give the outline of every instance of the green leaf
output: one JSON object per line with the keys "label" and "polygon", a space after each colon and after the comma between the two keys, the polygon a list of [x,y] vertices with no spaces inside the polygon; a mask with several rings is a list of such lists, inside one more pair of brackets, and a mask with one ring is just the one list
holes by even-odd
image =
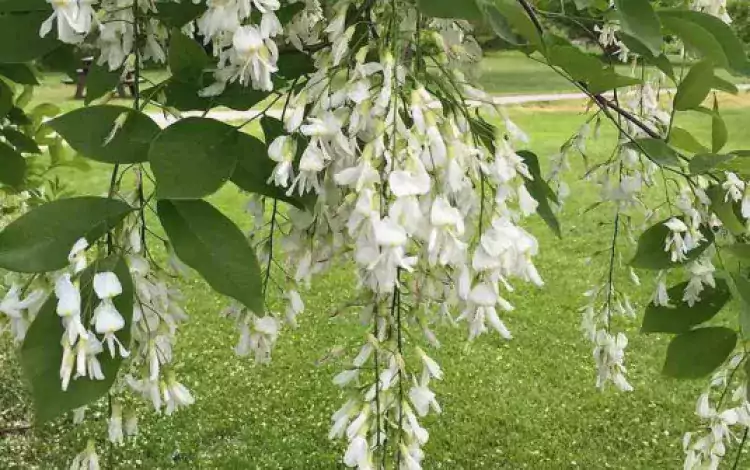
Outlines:
{"label": "green leaf", "polygon": [[671,377],[691,379],[701,378],[710,374],[723,364],[733,351],[737,341],[737,335],[733,330],[723,327],[709,327],[693,330],[676,336],[671,342],[668,348],[666,360],[663,369],[663,374]]}
{"label": "green leaf", "polygon": [[[671,19],[675,19],[686,22],[698,27],[701,31],[694,41],[706,41],[704,37],[706,32],[713,40],[710,45],[705,44],[706,50],[713,50],[717,43],[722,53],[720,57],[715,51],[713,53],[718,55],[714,60],[717,65],[728,66],[734,71],[745,74],[750,74],[750,63],[745,52],[745,46],[733,31],[731,27],[718,18],[709,14],[682,9],[662,11],[659,14],[665,24]],[[723,57],[727,62],[719,61]]]}
{"label": "green leaf", "polygon": [[706,239],[698,246],[686,254],[687,259],[682,263],[671,261],[671,255],[665,249],[667,236],[671,234],[671,230],[664,224],[670,219],[666,219],[653,225],[653,226],[643,232],[639,238],[636,253],[630,263],[630,265],[636,268],[656,270],[666,269],[686,263],[696,259],[713,243],[715,238],[711,229],[705,226],[701,228],[701,232]]}
{"label": "green leaf", "polygon": [[205,2],[196,3],[194,2],[184,2],[176,3],[170,0],[157,2],[156,9],[157,11],[156,16],[167,26],[173,28],[181,28],[192,21],[196,19],[207,10],[207,6]]}
{"label": "green leaf", "polygon": [[4,13],[13,12],[26,12],[41,11],[48,12],[48,15],[52,13],[51,5],[45,0],[0,0],[0,12]]}
{"label": "green leaf", "polygon": [[106,65],[100,65],[96,63],[92,63],[86,76],[86,88],[85,103],[86,105],[99,98],[116,88],[120,81],[122,70],[110,71]]}
{"label": "green leaf", "polygon": [[685,282],[668,289],[668,295],[675,307],[656,306],[652,303],[647,306],[641,330],[644,333],[681,333],[689,331],[694,327],[711,319],[727,304],[731,297],[728,285],[723,279],[716,279],[716,288],[707,288],[700,294],[700,301],[691,306],[682,299],[689,282]]}
{"label": "green leaf", "polygon": [[297,14],[305,9],[305,3],[294,3],[292,4],[284,5],[276,11],[276,15],[283,27],[284,26],[291,22]]}
{"label": "green leaf", "polygon": [[[149,145],[160,132],[158,125],[145,114],[123,106],[105,105],[98,105],[73,110],[47,123],[70,144],[72,148],[87,158],[106,163],[126,164],[131,163],[141,163],[146,161]],[[121,126],[113,135],[116,126]]]}
{"label": "green leaf", "polygon": [[[750,261],[750,245],[742,243],[738,243],[723,247],[722,249],[741,259]],[[750,290],[747,292],[750,293]]]}
{"label": "green leaf", "polygon": [[4,82],[0,80],[0,118],[5,117],[10,111],[14,106],[14,93],[12,89]]}
{"label": "green leaf", "polygon": [[19,187],[23,184],[27,166],[25,158],[12,148],[6,144],[0,142],[0,183],[14,187]]}
{"label": "green leaf", "polygon": [[68,255],[75,242],[84,236],[91,244],[106,233],[109,228],[116,227],[132,209],[128,204],[118,200],[96,197],[79,197],[67,199],[61,199],[36,207],[13,222],[0,233],[0,268],[17,272],[40,273],[54,271],[64,268],[69,264]]}
{"label": "green leaf", "polygon": [[725,196],[726,192],[719,185],[715,185],[708,188],[706,192],[711,201],[711,209],[719,218],[726,229],[737,236],[746,232],[746,228],[741,218],[738,216],[739,208],[736,209],[733,201],[727,201]]}
{"label": "green leaf", "polygon": [[481,13],[475,1],[473,0],[466,0],[459,2],[452,0],[418,0],[418,6],[420,11],[427,16],[439,18],[463,19],[467,20],[478,21],[482,19]]}
{"label": "green leaf", "polygon": [[637,39],[647,47],[654,56],[660,55],[663,41],[661,30],[661,24],[649,1],[650,0],[615,0],[615,2],[622,29],[625,33]]}
{"label": "green leaf", "polygon": [[714,64],[720,67],[727,67],[729,63],[726,53],[721,44],[710,31],[694,21],[690,18],[672,11],[659,11],[659,17],[663,25],[669,30],[680,38],[688,49],[697,53],[706,59],[710,59]]}
{"label": "green leaf", "polygon": [[711,90],[714,80],[713,64],[709,61],[701,61],[692,66],[689,72],[679,85],[674,100],[674,108],[679,111],[683,111],[697,108],[704,102]]}
{"label": "green leaf", "polygon": [[[482,0],[493,5],[507,21],[507,23],[532,45],[541,51],[544,51],[545,47],[544,41],[538,29],[525,10],[520,5],[517,0]],[[455,8],[464,6],[464,2],[457,2],[453,0],[444,0],[444,1],[453,3]],[[432,0],[423,0],[424,3]]]}
{"label": "green leaf", "polygon": [[264,305],[260,268],[254,251],[239,228],[214,207],[202,200],[188,201],[174,201],[160,200],[157,206],[159,218],[179,258],[188,265],[197,270],[213,289],[240,302],[257,315],[263,315]]}
{"label": "green leaf", "polygon": [[0,64],[0,75],[4,76],[14,82],[23,85],[39,85],[39,82],[33,69],[27,64]]}
{"label": "green leaf", "polygon": [[510,25],[506,19],[492,2],[487,1],[485,2],[480,2],[480,6],[482,9],[485,19],[497,36],[511,45],[519,45],[523,43],[518,36],[513,31]]}
{"label": "green leaf", "polygon": [[724,155],[718,154],[705,153],[701,154],[697,154],[689,161],[689,169],[692,174],[705,174],[718,167],[722,164],[733,159],[734,155]]}
{"label": "green leaf", "polygon": [[10,127],[4,127],[0,132],[5,138],[17,151],[22,153],[41,154],[41,151],[34,139],[19,131]]}
{"label": "green leaf", "polygon": [[714,96],[713,114],[712,119],[712,151],[715,153],[724,148],[728,141],[728,130],[724,121],[720,113],[718,101]]}
{"label": "green leaf", "polygon": [[307,54],[294,50],[281,53],[277,62],[278,70],[278,75],[287,79],[293,80],[316,71],[312,58]]}
{"label": "green leaf", "polygon": [[[21,364],[31,387],[37,425],[43,423],[82,406],[90,404],[107,394],[116,379],[123,360],[118,356],[112,359],[107,348],[98,356],[105,379],[100,381],[86,378],[71,379],[67,391],[62,391],[59,373],[63,352],[60,340],[65,332],[60,318],[56,313],[57,299],[53,294],[43,306],[29,329],[21,349]],[[91,317],[98,301],[93,289],[93,278],[96,273],[111,271],[116,274],[122,286],[122,293],[114,298],[113,302],[125,321],[125,327],[115,334],[121,343],[128,348],[132,322],[134,295],[133,282],[127,265],[121,257],[116,256],[96,262],[82,273],[80,279],[83,321],[87,322]]]}
{"label": "green leaf", "polygon": [[268,92],[259,91],[234,83],[228,84],[222,94],[213,98],[202,97],[197,94],[204,87],[198,83],[186,83],[170,79],[163,90],[166,98],[166,105],[182,111],[197,110],[205,110],[217,106],[225,106],[237,110],[248,110],[269,96]]}
{"label": "green leaf", "polygon": [[20,63],[29,62],[50,52],[59,46],[58,41],[51,34],[44,38],[40,37],[39,32],[41,24],[47,19],[51,12],[44,11],[19,14],[9,14],[0,16],[0,63]]}
{"label": "green leaf", "polygon": [[237,164],[236,144],[242,133],[232,126],[216,120],[196,117],[191,117],[176,122],[162,131],[151,145],[148,155],[156,181],[157,196],[166,199],[199,199],[215,192],[231,178]]}
{"label": "green leaf", "polygon": [[557,65],[567,72],[574,80],[579,81],[588,82],[600,76],[604,65],[597,57],[585,53],[579,49],[573,46],[551,46],[548,51],[548,56],[549,62],[553,65]]}
{"label": "green leaf", "polygon": [[211,60],[203,47],[194,40],[188,37],[179,30],[176,29],[172,31],[169,47],[169,67],[172,74],[177,80],[185,82],[197,82],[202,76],[204,70],[210,66]]}
{"label": "green leaf", "polygon": [[713,89],[736,95],[740,92],[736,85],[732,83],[717,76],[714,76],[712,87]]}
{"label": "green leaf", "polygon": [[709,153],[710,150],[702,144],[688,131],[682,128],[676,126],[672,128],[669,138],[669,145],[693,153]]}
{"label": "green leaf", "polygon": [[674,150],[666,143],[662,139],[645,138],[641,138],[629,143],[626,146],[645,155],[649,159],[658,165],[663,166],[669,166],[676,167],[680,166],[680,159],[678,153]]}
{"label": "green leaf", "polygon": [[560,225],[550,205],[550,201],[557,203],[557,197],[542,176],[538,158],[534,153],[527,151],[519,151],[518,154],[524,161],[533,177],[533,180],[525,179],[525,186],[533,198],[538,202],[537,213],[545,222],[552,231],[560,238],[562,238]]}
{"label": "green leaf", "polygon": [[618,74],[610,69],[606,69],[598,76],[596,76],[591,79],[588,87],[590,92],[594,94],[600,94],[614,89],[636,85],[643,83],[641,79]]}

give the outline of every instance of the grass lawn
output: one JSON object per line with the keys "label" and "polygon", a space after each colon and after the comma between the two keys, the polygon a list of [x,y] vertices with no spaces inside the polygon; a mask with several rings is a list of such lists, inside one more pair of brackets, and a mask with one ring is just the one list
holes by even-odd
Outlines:
{"label": "grass lawn", "polygon": [[[682,468],[681,434],[697,426],[692,410],[705,382],[677,382],[659,376],[668,338],[638,335],[638,324],[620,323],[630,337],[627,360],[635,391],[629,394],[595,390],[591,350],[579,333],[581,294],[603,274],[603,266],[585,264],[585,257],[609,244],[611,207],[583,213],[597,195],[590,184],[581,181],[582,166],[578,163],[569,178],[573,196],[564,210],[564,238],[558,241],[538,219],[527,223],[540,240],[541,250],[537,265],[547,284],[543,290],[520,285],[511,299],[518,309],[503,317],[516,338],[507,343],[495,335],[485,336],[467,348],[464,329],[438,331],[444,347],[433,353],[445,369],[445,380],[434,387],[445,413],[424,423],[431,433],[425,468],[633,469]],[[195,277],[182,283],[192,319],[179,336],[177,371],[194,392],[197,404],[171,417],[143,416],[140,437],[112,453],[117,468],[247,468],[338,469],[343,444],[326,440],[330,416],[342,403],[342,396],[330,380],[354,354],[364,332],[353,313],[332,318],[330,314],[351,294],[352,272],[343,266],[318,281],[304,296],[308,307],[298,330],[283,333],[269,367],[259,367],[232,354],[236,334],[231,324],[218,316],[226,302]],[[0,436],[0,468],[63,468],[85,444],[84,434],[66,419],[19,435]],[[510,113],[532,136],[532,148],[545,160],[584,120],[578,111],[515,107]],[[12,348],[6,343],[0,346],[0,430],[17,420],[32,419],[27,393],[16,385],[21,375]],[[750,135],[746,134],[747,109],[729,109],[725,112],[731,135],[742,148],[750,148]],[[87,176],[77,175],[79,192],[100,194],[108,185],[107,167],[98,164]],[[227,187],[213,201],[225,212],[241,222],[244,196]],[[348,353],[323,365],[315,365],[334,348],[343,347]],[[687,116],[679,125],[690,128],[706,125],[699,117]],[[644,287],[635,296],[642,308],[651,288],[644,275]],[[106,436],[102,421],[87,424]],[[592,144],[592,154],[602,154],[610,149]],[[613,130],[605,127],[603,141],[612,142]]]}

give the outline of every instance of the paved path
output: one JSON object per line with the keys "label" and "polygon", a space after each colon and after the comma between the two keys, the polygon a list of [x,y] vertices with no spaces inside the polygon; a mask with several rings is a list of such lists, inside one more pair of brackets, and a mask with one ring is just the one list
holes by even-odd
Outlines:
{"label": "paved path", "polygon": [[[499,96],[494,99],[495,103],[499,105],[513,105],[546,102],[571,101],[586,99],[587,95],[583,93],[552,93],[550,94],[532,94],[505,96]],[[210,118],[226,122],[239,122],[252,119],[258,116],[260,112],[252,110],[246,111],[222,110],[212,110],[206,116]],[[153,118],[160,126],[164,127],[177,119],[170,117],[166,117],[161,113],[150,113],[149,116]],[[281,112],[277,109],[270,109],[267,114],[273,117],[280,118]],[[184,112],[183,117],[196,116],[202,116],[203,112]],[[750,84],[737,86],[742,91],[746,91],[750,90]],[[672,89],[667,91],[673,92],[676,90]]]}

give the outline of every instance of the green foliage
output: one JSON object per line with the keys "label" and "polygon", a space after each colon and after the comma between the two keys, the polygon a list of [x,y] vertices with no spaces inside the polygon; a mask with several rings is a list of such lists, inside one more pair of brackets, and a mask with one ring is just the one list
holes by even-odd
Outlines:
{"label": "green foliage", "polygon": [[689,152],[698,154],[703,153],[708,153],[709,149],[702,144],[688,131],[678,126],[674,126],[669,136],[668,144],[676,148]]}
{"label": "green foliage", "polygon": [[499,13],[506,19],[508,24],[524,38],[528,43],[541,51],[545,50],[545,42],[540,32],[525,10],[522,8],[517,0],[484,0],[492,3]]}
{"label": "green foliage", "polygon": [[167,26],[174,28],[181,28],[190,22],[198,18],[208,8],[204,1],[199,3],[193,2],[184,2],[176,3],[169,0],[157,0],[157,17]]}
{"label": "green foliage", "polygon": [[684,10],[667,10],[659,12],[660,18],[665,27],[678,36],[690,49],[711,60],[716,66],[726,68],[741,74],[750,74],[750,65],[741,42],[735,35],[729,26],[720,19],[708,14]]}
{"label": "green foliage", "polygon": [[557,204],[559,202],[556,195],[549,186],[542,176],[538,158],[534,153],[527,151],[519,151],[518,154],[525,162],[533,179],[525,179],[525,185],[529,193],[539,204],[537,211],[538,214],[548,226],[558,237],[562,238],[560,224],[552,209],[550,202]]}
{"label": "green foliage", "polygon": [[641,329],[642,333],[683,333],[689,331],[694,327],[710,320],[717,315],[730,299],[731,295],[726,281],[718,279],[715,288],[707,288],[700,294],[700,300],[691,306],[682,299],[689,282],[684,282],[669,289],[668,294],[674,307],[657,306],[652,303],[647,306]]}
{"label": "green foliage", "polygon": [[677,92],[674,99],[674,108],[679,111],[683,111],[698,108],[707,97],[711,90],[714,80],[713,64],[709,60],[704,60],[693,65],[688,73],[679,85]]}
{"label": "green foliage", "polygon": [[440,18],[454,18],[470,20],[481,20],[482,16],[475,0],[467,0],[462,2],[458,2],[451,0],[418,0],[418,4],[421,11],[428,16]]}
{"label": "green foliage", "polygon": [[718,98],[714,97],[713,113],[712,120],[712,151],[715,153],[721,151],[727,143],[729,138],[727,127],[725,122],[720,113],[719,107]]}
{"label": "green foliage", "polygon": [[737,340],[737,335],[733,330],[723,327],[707,327],[693,330],[676,336],[671,342],[668,348],[663,370],[664,374],[670,377],[692,379],[701,378],[709,375],[725,362],[735,348]]}
{"label": "green foliage", "polygon": [[743,234],[747,231],[745,225],[742,221],[739,208],[734,202],[726,199],[726,192],[720,185],[712,185],[706,192],[711,201],[711,209],[718,217],[722,222],[725,228],[732,233],[738,236]]}
{"label": "green foliage", "polygon": [[640,42],[655,56],[659,56],[661,52],[663,40],[661,30],[661,24],[649,1],[650,0],[616,0],[615,3],[623,32]]}
{"label": "green foliage", "polygon": [[0,74],[16,83],[23,85],[39,85],[39,82],[37,78],[36,73],[29,64],[0,64]]}
{"label": "green foliage", "polygon": [[0,63],[6,64],[27,62],[39,58],[60,46],[56,39],[50,37],[40,38],[39,30],[42,23],[50,14],[46,11],[20,14],[7,14],[0,17]]}
{"label": "green foliage", "polygon": [[11,145],[15,148],[17,152],[24,153],[40,154],[41,152],[35,140],[27,135],[13,128],[8,127],[0,130],[0,132]]}
{"label": "green foliage", "polygon": [[204,69],[208,68],[211,63],[211,59],[201,45],[178,30],[173,30],[170,39],[168,59],[169,61],[169,67],[173,77],[179,81],[189,83],[198,81],[202,77]]}
{"label": "green foliage", "polygon": [[732,160],[734,157],[731,155],[724,155],[708,153],[696,154],[689,162],[689,169],[692,174],[705,174],[715,169],[725,162]]}
{"label": "green foliage", "polygon": [[[655,224],[643,232],[639,238],[636,253],[630,263],[633,267],[638,268],[656,270],[660,270],[678,266],[684,263],[672,262],[670,254],[665,249],[666,240],[671,231],[665,224],[669,219],[667,219]],[[701,231],[706,239],[697,247],[690,251],[687,255],[687,262],[697,259],[714,241],[714,233],[707,227],[703,227]]]}
{"label": "green foliage", "polygon": [[230,179],[237,164],[236,146],[241,134],[236,128],[216,120],[195,117],[181,120],[171,125],[161,132],[151,145],[148,154],[157,183],[157,194],[160,198],[177,199],[199,199],[215,192]]}
{"label": "green foliage", "polygon": [[649,159],[658,165],[663,166],[680,167],[680,158],[678,153],[662,140],[651,138],[642,138],[636,139],[626,145],[630,148],[641,153]]}
{"label": "green foliage", "polygon": [[35,208],[13,222],[0,233],[0,268],[18,272],[39,273],[60,270],[68,265],[68,255],[75,242],[83,236],[92,244],[109,230],[117,226],[131,210],[130,206],[119,200],[95,197],[79,197],[53,201]]}
{"label": "green foliage", "polygon": [[[53,294],[45,303],[28,331],[21,350],[21,363],[31,388],[37,425],[43,423],[82,406],[90,404],[107,394],[116,379],[123,360],[118,354],[114,359],[107,350],[98,356],[104,376],[104,380],[93,380],[88,377],[75,379],[71,378],[67,391],[62,391],[59,371],[64,351],[60,345],[60,340],[65,331],[60,318],[56,313],[57,299]],[[126,348],[129,343],[133,312],[134,290],[132,279],[128,267],[123,258],[116,255],[96,262],[82,273],[78,281],[81,289],[82,307],[82,321],[86,322],[92,320],[93,312],[99,301],[92,286],[95,273],[111,271],[117,275],[122,287],[122,293],[113,299],[113,303],[125,321],[125,327],[115,335]]]}
{"label": "green foliage", "polygon": [[0,183],[15,187],[21,186],[24,180],[26,173],[26,161],[18,152],[6,144],[0,142],[0,168],[3,168],[0,172]]}
{"label": "green foliage", "polygon": [[87,158],[106,163],[139,163],[147,160],[148,147],[160,130],[156,123],[145,114],[125,107],[112,105],[100,105],[77,109],[65,114],[47,123],[68,142],[72,148]]}
{"label": "green foliage", "polygon": [[95,62],[90,65],[88,73],[86,77],[86,85],[85,104],[88,104],[97,99],[112,91],[120,82],[122,70],[110,71],[106,65],[100,65]]}
{"label": "green foliage", "polygon": [[260,268],[254,251],[239,228],[214,207],[202,200],[188,201],[173,201],[161,200],[158,204],[158,212],[159,218],[179,258],[200,273],[213,289],[238,301],[257,315],[263,315],[264,305]]}

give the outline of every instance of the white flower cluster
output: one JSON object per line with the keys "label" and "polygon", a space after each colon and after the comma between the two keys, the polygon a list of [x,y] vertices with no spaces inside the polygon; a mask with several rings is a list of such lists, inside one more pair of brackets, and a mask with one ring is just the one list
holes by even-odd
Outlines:
{"label": "white flower cluster", "polygon": [[[222,93],[227,83],[236,82],[245,85],[251,85],[256,89],[269,91],[273,89],[272,74],[277,71],[278,47],[273,38],[283,32],[282,26],[275,13],[280,7],[279,0],[207,0],[208,9],[197,21],[198,31],[205,39],[206,44],[211,43],[219,64],[214,74],[216,82],[201,93],[206,96],[214,96]],[[247,23],[255,9],[261,14],[260,24]]]}
{"label": "white flower cluster", "polygon": [[617,33],[621,30],[620,23],[613,21],[609,21],[601,25],[595,25],[593,30],[599,34],[599,42],[602,47],[606,49],[612,49],[621,62],[627,62],[630,55],[630,49],[617,37]]}
{"label": "white flower cluster", "polygon": [[[102,65],[107,64],[110,70],[117,70],[123,65],[134,50],[136,27],[134,7],[134,0],[102,0],[100,5],[99,0],[47,0],[53,8],[53,14],[41,25],[40,36],[44,37],[50,34],[54,23],[57,27],[57,36],[60,41],[72,44],[80,44],[91,35],[95,35],[95,43],[101,53],[97,62]],[[167,37],[167,30],[158,20],[152,17],[156,10],[154,0],[137,0],[137,8],[143,13],[143,17],[150,16],[143,24],[143,30],[139,32],[145,40],[141,53],[141,59],[162,63],[166,61],[164,44]]]}
{"label": "white flower cluster", "polygon": [[[268,142],[270,157],[278,163],[269,181],[287,190],[287,194],[318,200],[311,215],[290,209],[288,229],[280,243],[297,282],[308,283],[311,276],[327,269],[336,258],[353,254],[361,287],[358,303],[366,305],[359,317],[372,331],[349,368],[337,376],[333,382],[349,391],[350,399],[334,416],[330,437],[350,440],[343,463],[363,469],[376,467],[376,455],[387,438],[394,443],[393,450],[404,468],[420,468],[428,432],[419,425],[419,418],[441,410],[429,383],[444,375],[437,363],[416,345],[415,328],[430,345],[439,344],[430,326],[444,320],[466,321],[470,340],[492,329],[507,340],[512,337],[500,314],[514,309],[505,295],[513,290],[509,280],[515,278],[543,285],[532,260],[538,249],[536,239],[518,225],[523,218],[534,213],[538,205],[524,184],[534,178],[514,147],[517,138],[526,137],[506,116],[504,133],[491,129],[488,145],[480,142],[475,113],[478,109],[497,115],[490,96],[468,85],[460,72],[443,70],[439,77],[424,73],[418,63],[407,58],[406,48],[418,42],[413,5],[397,1],[399,11],[392,12],[389,6],[374,6],[377,17],[375,37],[393,37],[396,45],[378,49],[358,35],[354,27],[346,27],[347,16],[358,9],[354,2],[338,1],[326,32],[331,46],[315,53],[317,70],[284,108],[284,126],[288,133]],[[239,315],[246,343],[263,358],[276,336],[277,321]],[[452,107],[438,89],[441,82],[457,87],[449,99],[459,101]],[[415,352],[423,364],[417,369],[406,360],[407,350]],[[447,56],[464,49],[438,41]],[[389,423],[402,423],[395,431]]]}
{"label": "white flower cluster", "polygon": [[[741,353],[732,357],[725,366],[715,373],[706,392],[699,397],[696,406],[696,414],[702,421],[703,431],[694,433],[689,432],[684,435],[683,446],[686,455],[684,465],[684,470],[718,469],[728,452],[728,447],[741,441],[744,435],[750,428],[750,404],[748,400],[746,380],[740,381],[739,385],[733,381],[738,370],[748,358]],[[718,393],[722,395],[712,404],[712,399]]]}

